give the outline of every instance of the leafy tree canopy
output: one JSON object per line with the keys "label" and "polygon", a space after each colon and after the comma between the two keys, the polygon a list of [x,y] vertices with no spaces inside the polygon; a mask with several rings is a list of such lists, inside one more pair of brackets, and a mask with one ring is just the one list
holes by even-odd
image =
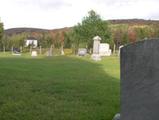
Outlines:
{"label": "leafy tree canopy", "polygon": [[101,19],[100,15],[99,15],[93,10],[92,10],[88,12],[88,16],[84,17],[81,23],[77,23],[79,24],[77,25],[73,28],[73,32],[75,35],[76,36],[74,40],[77,42],[75,43],[87,43],[85,44],[89,47],[87,48],[92,48],[93,38],[94,37],[98,35],[99,36],[102,38],[102,42],[109,42],[109,41],[111,34],[111,33],[108,26],[109,25],[108,22]]}
{"label": "leafy tree canopy", "polygon": [[3,28],[3,24],[0,20],[0,40],[2,38],[4,29]]}
{"label": "leafy tree canopy", "polygon": [[2,40],[4,28],[3,30],[3,24],[0,20],[0,49],[2,47],[3,41]]}

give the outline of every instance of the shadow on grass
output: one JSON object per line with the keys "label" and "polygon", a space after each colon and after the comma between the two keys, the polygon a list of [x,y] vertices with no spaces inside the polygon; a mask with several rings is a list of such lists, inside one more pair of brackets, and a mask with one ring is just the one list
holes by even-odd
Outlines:
{"label": "shadow on grass", "polygon": [[8,58],[0,58],[0,120],[111,120],[115,113],[119,112],[119,108],[120,104],[119,97],[120,92],[119,87],[120,86],[119,79],[111,76],[104,71],[101,64],[75,57],[59,56],[61,57],[39,58]]}

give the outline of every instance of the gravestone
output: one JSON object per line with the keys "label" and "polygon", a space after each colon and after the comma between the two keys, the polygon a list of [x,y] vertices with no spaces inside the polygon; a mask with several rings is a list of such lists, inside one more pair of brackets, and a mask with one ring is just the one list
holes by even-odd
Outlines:
{"label": "gravestone", "polygon": [[61,50],[61,55],[65,55],[64,50]]}
{"label": "gravestone", "polygon": [[61,55],[65,55],[63,48],[62,46],[61,51]]}
{"label": "gravestone", "polygon": [[102,56],[110,56],[111,55],[111,51],[110,46],[108,43],[100,43],[99,48],[99,55]]}
{"label": "gravestone", "polygon": [[120,46],[119,47],[118,56],[120,56],[120,52],[122,47],[125,47],[122,45]]}
{"label": "gravestone", "polygon": [[32,51],[31,55],[32,57],[36,57],[37,55],[37,51]]}
{"label": "gravestone", "polygon": [[79,48],[78,51],[78,56],[85,56],[87,53],[87,49],[85,48]]}
{"label": "gravestone", "polygon": [[159,40],[153,39],[151,40],[142,41],[132,44],[128,45],[122,48],[121,49],[121,62],[121,113],[121,120],[159,120]]}
{"label": "gravestone", "polygon": [[121,114],[117,113],[112,120],[120,120],[120,115]]}
{"label": "gravestone", "polygon": [[52,51],[50,50],[48,50],[46,54],[48,57],[52,56]]}
{"label": "gravestone", "polygon": [[16,48],[13,48],[12,46],[12,55],[18,56],[22,56],[21,55],[20,49]]}
{"label": "gravestone", "polygon": [[97,61],[101,60],[101,56],[99,54],[99,50],[101,38],[98,36],[96,36],[92,39],[94,40],[93,45],[93,50],[92,59],[96,61]]}

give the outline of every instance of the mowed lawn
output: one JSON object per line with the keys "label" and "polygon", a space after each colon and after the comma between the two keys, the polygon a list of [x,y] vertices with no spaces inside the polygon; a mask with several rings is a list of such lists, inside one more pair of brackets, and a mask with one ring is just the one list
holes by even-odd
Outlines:
{"label": "mowed lawn", "polygon": [[70,57],[65,56],[47,57],[36,58],[22,57],[4,57],[0,57],[0,120],[112,120],[115,113],[119,112],[120,108],[120,91],[119,68],[119,57],[105,57],[102,61],[98,62],[94,62],[88,57],[83,58],[74,56]]}

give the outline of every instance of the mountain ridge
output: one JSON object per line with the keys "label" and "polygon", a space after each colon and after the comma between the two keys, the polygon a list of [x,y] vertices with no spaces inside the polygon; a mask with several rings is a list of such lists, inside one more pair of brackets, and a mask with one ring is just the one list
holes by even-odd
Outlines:
{"label": "mountain ridge", "polygon": [[[10,35],[23,33],[25,32],[27,33],[38,32],[42,33],[40,32],[54,32],[52,33],[57,32],[64,31],[68,31],[73,27],[68,27],[53,29],[48,29],[36,28],[24,27],[20,27],[18,28],[11,28],[4,30],[4,32],[6,35]],[[136,25],[150,25],[159,24],[159,20],[152,20],[136,19],[116,19],[112,20],[106,20],[110,22],[110,24],[114,24],[113,25],[117,24],[121,24]]]}

